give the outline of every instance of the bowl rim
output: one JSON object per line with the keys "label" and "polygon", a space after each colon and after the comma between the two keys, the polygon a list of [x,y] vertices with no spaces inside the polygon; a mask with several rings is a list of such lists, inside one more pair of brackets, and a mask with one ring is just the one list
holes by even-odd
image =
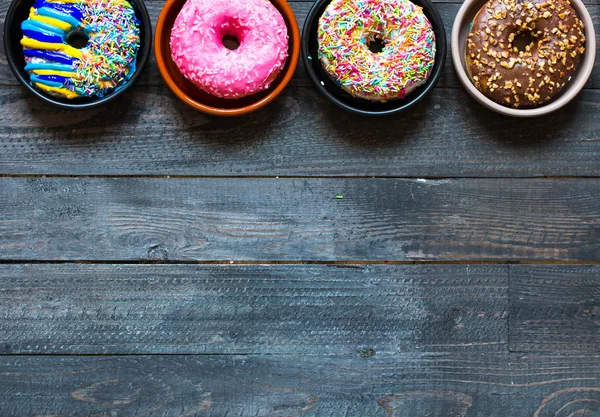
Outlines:
{"label": "bowl rim", "polygon": [[581,0],[570,0],[574,5],[579,17],[583,21],[586,38],[586,49],[583,60],[579,64],[579,71],[575,79],[571,80],[562,94],[555,100],[543,106],[531,109],[517,109],[506,107],[491,100],[478,90],[473,84],[468,76],[464,67],[464,51],[467,45],[460,45],[459,36],[463,26],[470,23],[464,20],[470,9],[483,0],[465,0],[458,12],[453,24],[451,40],[451,51],[454,68],[462,85],[473,98],[485,107],[498,113],[510,116],[524,118],[535,117],[545,115],[560,109],[574,99],[584,87],[593,70],[596,53],[596,44],[594,24],[587,8]]}
{"label": "bowl rim", "polygon": [[72,110],[84,110],[97,107],[105,104],[115,99],[125,93],[137,80],[141,76],[150,56],[153,38],[152,31],[152,21],[145,4],[143,0],[136,0],[132,6],[138,9],[142,18],[141,24],[147,29],[145,36],[146,37],[147,47],[138,51],[143,53],[136,61],[136,70],[130,79],[124,84],[122,88],[101,98],[82,104],[69,103],[63,102],[39,91],[33,87],[20,71],[9,52],[11,35],[9,26],[6,22],[12,20],[18,6],[17,3],[21,0],[12,0],[5,16],[3,34],[3,45],[6,58],[12,72],[20,83],[36,96],[46,102],[60,108]]}
{"label": "bowl rim", "polygon": [[[154,36],[154,51],[159,71],[163,79],[171,91],[182,101],[189,106],[204,113],[216,116],[231,117],[244,115],[259,110],[275,99],[286,87],[293,77],[298,64],[300,52],[299,44],[300,36],[300,31],[297,19],[290,5],[284,0],[268,0],[272,3],[277,2],[276,7],[280,6],[281,10],[286,18],[286,25],[291,33],[288,49],[288,67],[284,70],[283,77],[279,83],[265,96],[261,99],[249,105],[237,108],[227,109],[207,105],[195,100],[184,93],[170,75],[166,67],[162,61],[162,57],[166,51],[163,50],[160,39],[169,30],[166,26],[167,13],[174,5],[182,0],[167,0],[159,15]],[[298,43],[297,47],[293,46]]]}
{"label": "bowl rim", "polygon": [[[421,90],[413,95],[408,95],[412,99],[395,108],[384,110],[365,110],[358,108],[343,101],[334,95],[324,86],[312,67],[313,62],[309,49],[310,32],[309,34],[309,23],[316,19],[316,15],[324,3],[329,3],[333,0],[317,0],[310,9],[305,22],[302,33],[302,56],[305,67],[310,79],[317,88],[319,92],[339,107],[352,113],[365,116],[387,116],[405,111],[412,107],[424,98],[435,86],[443,73],[445,67],[447,51],[447,40],[443,20],[437,8],[433,2],[429,0],[420,0],[436,18],[435,20],[439,23],[438,31],[441,36],[436,35],[436,53],[441,57],[438,61],[439,65],[435,67]],[[435,28],[433,21],[431,26]]]}

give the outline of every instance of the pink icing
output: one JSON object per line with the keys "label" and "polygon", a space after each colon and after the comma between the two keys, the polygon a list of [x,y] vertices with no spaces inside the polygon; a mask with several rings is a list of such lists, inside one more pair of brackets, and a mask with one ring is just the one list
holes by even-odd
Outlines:
{"label": "pink icing", "polygon": [[[267,89],[285,65],[288,53],[288,36],[287,27],[281,13],[267,0],[188,0],[183,7],[176,19],[171,34],[170,44],[172,57],[182,74],[203,90],[215,96],[223,98],[240,98]],[[232,51],[223,45],[223,38],[226,34],[238,38],[240,46]]]}

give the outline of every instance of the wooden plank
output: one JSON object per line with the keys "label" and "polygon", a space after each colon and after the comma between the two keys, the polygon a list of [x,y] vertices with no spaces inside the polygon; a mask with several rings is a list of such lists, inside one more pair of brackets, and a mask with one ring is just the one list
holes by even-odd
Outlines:
{"label": "wooden plank", "polygon": [[0,266],[0,353],[116,354],[183,353],[235,353],[354,354],[362,350],[364,355],[420,350],[505,350],[507,346],[508,288],[507,266],[469,265],[391,266],[257,265],[134,265],[21,264]]}
{"label": "wooden plank", "polygon": [[135,175],[207,175],[224,176],[261,175],[458,177],[490,177],[560,175],[596,176],[600,170],[600,132],[596,110],[600,105],[600,91],[587,91],[562,111],[549,116],[530,120],[509,119],[495,115],[476,104],[461,90],[435,89],[427,99],[410,112],[387,119],[360,118],[339,110],[322,98],[311,88],[291,88],[271,106],[263,111],[231,121],[204,116],[175,99],[164,87],[137,88],[117,101],[116,105],[88,111],[71,112],[49,107],[17,87],[4,87],[0,92],[0,174]]}
{"label": "wooden plank", "polygon": [[589,352],[600,352],[600,266],[594,265],[559,266],[522,265],[511,267],[510,344],[513,351],[546,351],[566,353]]}
{"label": "wooden plank", "polygon": [[508,179],[418,180],[373,179],[165,178],[4,178],[0,179],[0,260],[160,260],[181,261],[264,260],[268,261],[425,260],[461,261],[482,260],[598,260],[600,255],[600,182],[594,179]]}
{"label": "wooden plank", "polygon": [[[261,175],[463,177],[566,175],[597,175],[600,152],[594,148],[598,134],[594,115],[598,97],[595,92],[587,93],[561,114],[537,120],[506,123],[507,119],[494,116],[476,104],[462,91],[437,90],[417,109],[387,121],[358,119],[339,110],[317,95],[300,67],[296,85],[307,88],[292,88],[274,105],[259,113],[232,122],[212,119],[192,111],[176,100],[163,84],[152,61],[142,84],[157,84],[150,88],[141,86],[122,98],[116,106],[76,114],[50,108],[18,87],[0,88],[0,102],[5,110],[0,117],[0,174],[201,175]],[[440,86],[458,87],[450,59]],[[439,8],[445,21],[452,21],[459,5],[440,3]],[[0,56],[0,83],[15,83],[14,79]],[[302,23],[311,4],[306,2],[294,2],[293,6]],[[147,6],[156,19],[163,2],[150,1]],[[590,7],[596,21],[599,7]],[[446,24],[448,36],[452,25]]]}
{"label": "wooden plank", "polygon": [[[438,2],[436,6],[444,22],[448,43],[451,38],[452,24],[460,6],[461,1],[455,2]],[[450,48],[448,48],[445,70],[438,83],[439,87],[456,88],[462,88],[454,71],[451,58]],[[153,53],[143,75],[139,81],[139,85],[163,85],[163,81],[158,71]],[[0,52],[0,85],[19,85],[9,68],[3,48]],[[312,5],[312,1],[291,1],[290,4],[297,18],[301,31],[304,27],[304,22]],[[313,86],[308,78],[302,60],[300,60],[299,66],[291,85],[296,86]],[[164,4],[164,0],[152,0],[146,2],[154,27]],[[600,31],[600,8],[592,2],[586,0],[597,31]],[[596,63],[590,81],[586,87],[590,88],[598,88],[600,84],[600,63]],[[4,16],[11,0],[0,0],[0,15]],[[3,35],[3,30],[0,34],[0,40]]]}
{"label": "wooden plank", "polygon": [[361,359],[358,354],[353,357],[287,356],[272,355],[258,356],[210,356],[60,357],[0,357],[1,388],[0,393],[0,414],[4,416],[69,416],[78,415],[111,416],[180,416],[277,417],[300,416],[321,417],[344,416],[393,417],[420,416],[463,417],[467,416],[538,417],[589,416],[600,407],[600,356],[521,356],[504,354],[462,355],[407,354]]}

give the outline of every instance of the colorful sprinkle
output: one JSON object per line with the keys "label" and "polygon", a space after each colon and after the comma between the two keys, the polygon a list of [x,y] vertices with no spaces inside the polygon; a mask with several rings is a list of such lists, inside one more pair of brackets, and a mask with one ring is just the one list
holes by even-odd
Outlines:
{"label": "colorful sprinkle", "polygon": [[[122,87],[135,71],[135,62],[140,44],[140,24],[130,3],[125,0],[77,0],[71,4],[64,0],[37,0],[32,9],[29,17],[22,25],[24,37],[21,42],[24,48],[26,70],[31,72],[31,83],[53,95],[69,98],[82,97],[102,97]],[[67,40],[74,33],[78,33],[89,38],[86,46],[80,49],[69,46]],[[73,71],[74,76],[66,77],[52,71]],[[33,75],[33,70],[46,70],[45,76]]]}
{"label": "colorful sprinkle", "polygon": [[[420,7],[407,0],[333,0],[326,9],[319,21],[318,37],[319,45],[319,58],[324,68],[336,83],[353,96],[374,101],[385,101],[404,97],[419,86],[425,83],[433,68],[435,55],[435,36],[431,24]],[[383,50],[378,53],[369,50],[370,43],[378,40],[383,41]]]}
{"label": "colorful sprinkle", "polygon": [[[283,70],[288,57],[289,43],[287,25],[280,11],[268,0],[187,0],[178,14],[171,31],[170,41],[171,57],[182,75],[202,90],[214,96],[227,99],[238,99],[268,89]],[[223,41],[225,36],[231,36],[237,39],[240,45],[233,50],[225,47]]]}

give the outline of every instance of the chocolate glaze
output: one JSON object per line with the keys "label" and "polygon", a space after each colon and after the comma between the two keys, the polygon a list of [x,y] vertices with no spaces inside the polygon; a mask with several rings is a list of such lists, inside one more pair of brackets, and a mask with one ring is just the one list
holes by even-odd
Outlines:
{"label": "chocolate glaze", "polygon": [[[568,82],[584,51],[585,37],[583,33],[583,25],[568,0],[489,0],[476,15],[467,39],[466,59],[467,69],[473,83],[481,92],[494,101],[507,107],[522,108],[538,107],[554,99]],[[515,40],[523,36],[531,36],[531,43],[522,50],[518,50]]]}

